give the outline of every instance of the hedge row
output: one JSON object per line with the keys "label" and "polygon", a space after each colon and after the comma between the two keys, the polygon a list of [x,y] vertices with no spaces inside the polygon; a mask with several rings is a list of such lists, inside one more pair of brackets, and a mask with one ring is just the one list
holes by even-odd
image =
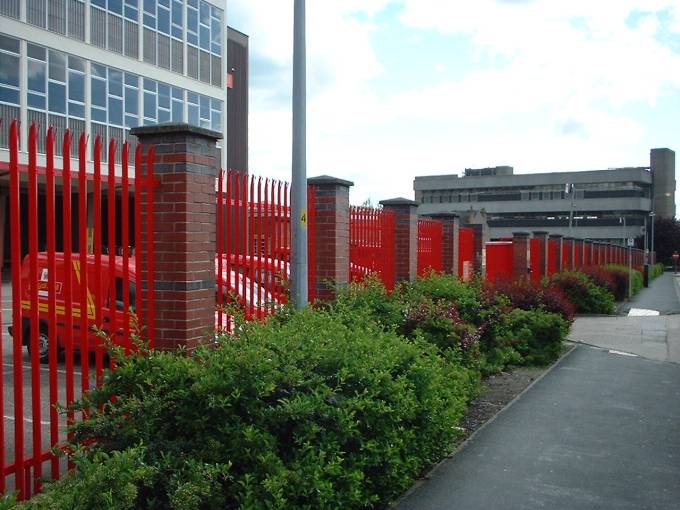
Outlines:
{"label": "hedge row", "polygon": [[559,355],[573,311],[560,294],[548,289],[530,297],[524,288],[522,302],[512,301],[513,286],[502,289],[478,282],[466,285],[451,277],[432,275],[388,293],[376,280],[349,287],[334,303],[298,312],[286,310],[263,323],[243,323],[234,335],[190,353],[144,351],[126,357],[116,352],[117,369],[105,376],[103,387],[88,394],[76,407],[89,417],[74,427],[75,471],[20,507],[35,509],[60,508],[86,509],[337,508],[380,508],[396,498],[429,466],[447,454],[458,437],[457,423],[480,388],[480,374],[501,370],[511,364],[549,363]]}

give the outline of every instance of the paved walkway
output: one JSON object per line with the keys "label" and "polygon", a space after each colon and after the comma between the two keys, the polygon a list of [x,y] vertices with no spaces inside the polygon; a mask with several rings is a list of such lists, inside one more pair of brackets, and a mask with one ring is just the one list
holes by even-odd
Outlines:
{"label": "paved walkway", "polygon": [[[576,319],[570,338],[599,346],[579,345],[547,374],[468,441],[456,455],[439,465],[427,480],[421,482],[395,506],[395,510],[473,510],[555,509],[680,510],[680,315],[663,315],[652,317],[590,317]],[[673,275],[666,273],[639,295],[630,306],[670,312],[680,303]]]}
{"label": "paved walkway", "polygon": [[656,310],[663,314],[669,314],[673,313],[680,314],[680,280],[671,272],[666,272],[651,282],[649,288],[644,288],[627,303],[622,306],[620,311],[627,313],[630,308],[639,308]]}

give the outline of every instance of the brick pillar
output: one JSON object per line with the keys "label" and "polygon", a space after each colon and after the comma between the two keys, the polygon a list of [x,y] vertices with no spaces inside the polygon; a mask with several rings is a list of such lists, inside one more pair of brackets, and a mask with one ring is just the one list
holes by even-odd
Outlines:
{"label": "brick pillar", "polygon": [[486,224],[473,224],[468,226],[474,230],[473,249],[474,256],[473,265],[474,271],[482,277],[485,278],[486,260],[485,246],[489,236],[488,232],[488,228]]}
{"label": "brick pillar", "polygon": [[352,182],[328,176],[321,176],[308,179],[308,184],[315,186],[315,269],[316,280],[315,284],[316,298],[323,300],[332,300],[335,296],[335,289],[345,287],[349,282],[349,248],[350,244],[349,233],[349,192]]}
{"label": "brick pillar", "polygon": [[557,242],[556,261],[556,272],[561,272],[563,269],[562,258],[564,244],[563,246],[563,236],[559,234],[549,234],[549,240],[554,240]]}
{"label": "brick pillar", "polygon": [[539,243],[539,247],[538,260],[530,260],[532,271],[540,273],[541,278],[548,276],[548,232],[542,231],[534,231],[533,234],[534,239],[537,239]]}
{"label": "brick pillar", "polygon": [[458,214],[453,213],[436,213],[425,215],[434,219],[441,221],[443,229],[442,242],[442,255],[443,271],[447,274],[456,275],[458,266],[458,246],[460,222]]}
{"label": "brick pillar", "polygon": [[529,279],[530,258],[529,232],[513,232],[513,280]]}
{"label": "brick pillar", "polygon": [[575,266],[574,267],[575,262],[574,257],[574,238],[570,237],[564,237],[563,242],[563,250],[565,250],[567,255],[566,258],[566,267],[562,267],[564,271],[573,271]]}
{"label": "brick pillar", "polygon": [[414,281],[417,275],[417,209],[418,203],[414,201],[404,198],[397,198],[380,201],[380,203],[386,210],[390,210],[394,212],[396,221],[395,234],[396,253],[395,272],[395,276],[396,282],[405,281]]}
{"label": "brick pillar", "polygon": [[[216,204],[215,178],[220,167],[220,156],[215,142],[222,137],[220,133],[186,124],[162,124],[133,128],[130,132],[138,138],[146,156],[150,146],[155,146],[156,152],[154,175],[158,184],[154,190],[153,233],[155,253],[155,347],[164,351],[181,347],[192,348],[213,337],[215,326],[215,284]],[[146,243],[141,244],[142,268],[137,268],[145,283],[148,273],[148,256]],[[141,212],[143,225],[149,224],[145,207]],[[147,287],[142,285],[142,303],[146,302]],[[145,164],[143,172],[148,172]]]}

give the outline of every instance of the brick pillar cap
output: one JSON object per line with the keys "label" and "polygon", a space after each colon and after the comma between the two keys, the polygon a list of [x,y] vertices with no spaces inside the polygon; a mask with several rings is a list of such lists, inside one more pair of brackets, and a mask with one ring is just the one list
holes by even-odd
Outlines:
{"label": "brick pillar cap", "polygon": [[337,185],[346,187],[350,187],[355,184],[351,181],[345,180],[338,178],[326,175],[322,175],[320,176],[312,177],[307,179],[308,184],[317,185]]}
{"label": "brick pillar cap", "polygon": [[563,238],[563,235],[559,234],[549,234],[549,238],[554,238],[556,239]]}
{"label": "brick pillar cap", "polygon": [[548,232],[546,231],[533,231],[533,235],[536,236],[547,236],[548,234]]}
{"label": "brick pillar cap", "polygon": [[529,232],[513,232],[513,237],[527,238],[531,235],[530,234]]}
{"label": "brick pillar cap", "polygon": [[430,213],[423,215],[434,219],[451,219],[460,218],[459,214],[451,212],[439,212],[435,213]]}
{"label": "brick pillar cap", "polygon": [[565,235],[564,240],[568,240],[572,241],[576,239],[573,237],[566,236]]}
{"label": "brick pillar cap", "polygon": [[139,136],[164,134],[185,133],[199,135],[216,140],[222,139],[223,137],[222,133],[208,129],[184,123],[164,123],[152,125],[133,127],[130,132],[132,135]]}
{"label": "brick pillar cap", "polygon": [[402,197],[390,199],[380,200],[379,204],[385,206],[404,206],[404,205],[416,207],[419,205],[418,202]]}

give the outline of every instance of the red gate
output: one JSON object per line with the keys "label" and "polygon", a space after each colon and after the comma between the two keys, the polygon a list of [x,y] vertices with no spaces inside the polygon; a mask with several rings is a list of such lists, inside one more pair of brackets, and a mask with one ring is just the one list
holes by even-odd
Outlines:
{"label": "red gate", "polygon": [[428,219],[419,219],[417,231],[418,240],[417,247],[417,272],[418,276],[422,276],[431,270],[437,272],[441,272],[443,268],[442,259],[442,243],[443,227],[441,221]]}
{"label": "red gate", "polygon": [[[136,309],[150,343],[154,340],[153,269],[153,170],[154,150],[150,148],[144,163],[140,146],[134,154],[134,175],[130,175],[127,141],[118,152],[113,139],[108,146],[108,171],[102,176],[102,142],[98,136],[94,141],[92,171],[88,171],[87,142],[84,134],[80,134],[76,155],[71,152],[72,133],[67,130],[63,136],[61,168],[55,166],[55,137],[53,128],[47,130],[45,167],[38,167],[38,127],[31,125],[28,139],[28,165],[19,164],[19,136],[17,123],[13,122],[9,132],[10,219],[12,316],[1,318],[0,327],[8,325],[12,336],[9,353],[2,351],[8,345],[0,345],[0,402],[4,413],[0,433],[4,448],[0,460],[0,492],[17,490],[22,500],[41,490],[41,478],[58,479],[67,466],[51,452],[67,439],[66,427],[78,418],[72,410],[65,417],[58,415],[55,404],[69,405],[101,380],[105,364],[102,338],[91,329],[96,326],[115,343],[129,349],[130,328],[136,323],[131,314]],[[145,233],[141,228],[142,208],[149,219]],[[71,156],[78,160],[78,171],[71,171]],[[147,280],[142,282],[142,262],[147,268]],[[146,262],[141,257],[143,245],[148,255]],[[94,368],[90,368],[90,356],[94,357]],[[28,355],[24,356],[23,345],[28,347]],[[11,375],[3,371],[11,366]],[[5,420],[13,425],[5,428]]]}
{"label": "red gate", "polygon": [[472,228],[464,227],[459,227],[458,254],[458,275],[462,280],[467,281],[472,278],[474,263],[474,231]]}
{"label": "red gate", "polygon": [[512,279],[513,273],[513,243],[510,241],[493,241],[486,243],[486,279],[490,281],[495,281],[505,279]]}
{"label": "red gate", "polygon": [[360,281],[373,272],[377,274],[387,289],[393,290],[395,282],[395,215],[393,211],[368,207],[350,206],[350,277],[352,281]]}

